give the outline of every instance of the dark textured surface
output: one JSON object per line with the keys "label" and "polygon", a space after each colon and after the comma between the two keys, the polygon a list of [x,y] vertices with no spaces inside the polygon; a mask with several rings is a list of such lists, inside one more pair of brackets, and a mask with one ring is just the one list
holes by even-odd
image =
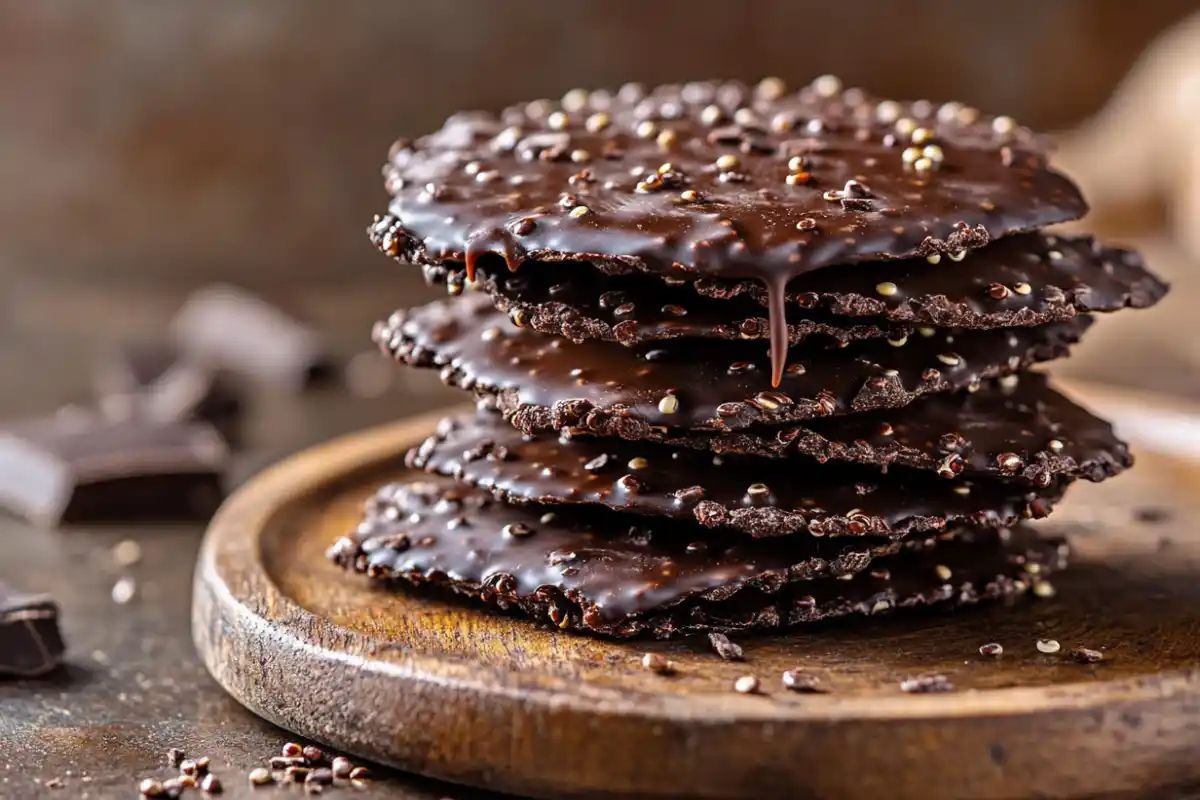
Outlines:
{"label": "dark textured surface", "polygon": [[[986,475],[1022,480],[1037,486],[1049,486],[1057,479],[1103,480],[1131,466],[1134,460],[1126,443],[1116,437],[1111,425],[1052,389],[1042,374],[1030,373],[985,383],[978,392],[948,393],[926,398],[905,408],[776,427],[755,427],[735,432],[713,433],[679,432],[664,439],[664,444],[729,454],[795,458],[784,469],[811,470],[816,463],[803,457],[884,468],[894,464],[937,473],[938,477],[970,479]],[[489,456],[495,443],[464,450],[438,446],[441,437],[457,439],[463,435],[446,428],[434,435],[414,456],[422,465],[435,448],[442,451],[435,460]],[[492,427],[490,415],[481,415],[481,425]],[[515,433],[500,433],[497,439],[514,440]],[[636,452],[636,447],[617,444],[622,452]],[[695,456],[680,454],[671,458],[693,460]],[[607,445],[596,443],[597,455]],[[773,469],[760,463],[756,470]],[[576,447],[588,448],[587,439]]]}
{"label": "dark textured surface", "polygon": [[373,578],[435,585],[518,610],[559,627],[622,637],[646,633],[661,638],[706,631],[770,630],[850,615],[876,615],[900,609],[937,605],[969,605],[1028,592],[1031,574],[1049,574],[1065,566],[1068,549],[1062,539],[1045,538],[1024,527],[1001,531],[969,530],[945,541],[918,540],[891,556],[885,549],[875,561],[870,557],[883,543],[844,546],[805,537],[753,542],[734,536],[706,535],[703,543],[687,544],[688,527],[653,521],[630,526],[622,515],[563,508],[544,518],[545,509],[505,506],[482,489],[465,489],[448,478],[383,486],[368,505],[363,524],[329,551],[337,564]]}
{"label": "dark textured surface", "polygon": [[1047,141],[1006,117],[990,117],[964,105],[884,101],[829,76],[794,90],[767,80],[753,88],[734,81],[647,89],[634,85],[506,109],[499,114],[454,114],[437,133],[395,144],[384,172],[391,213],[372,232],[382,251],[420,263],[464,262],[469,272],[482,255],[499,256],[514,266],[525,260],[593,261],[610,272],[642,270],[682,277],[723,275],[772,281],[836,264],[840,272],[856,261],[954,252],[1014,233],[1081,217],[1087,208],[1074,186],[1046,166]]}
{"label": "dark textured surface", "polygon": [[[119,525],[42,530],[0,514],[1,579],[27,591],[51,593],[62,605],[62,625],[68,648],[65,668],[42,679],[0,683],[0,798],[18,800],[67,797],[94,800],[126,800],[134,796],[141,776],[170,777],[164,758],[168,747],[181,747],[194,757],[209,755],[230,799],[303,796],[280,787],[252,790],[244,778],[250,769],[264,765],[291,736],[246,712],[211,680],[195,655],[190,635],[191,571],[204,525]],[[72,314],[27,314],[51,299],[39,293],[26,294],[22,312],[4,318],[10,334],[0,341],[0,381],[22,389],[2,397],[1,418],[31,414],[88,397],[91,360],[119,342],[162,331],[188,287],[159,287],[153,291],[106,286],[64,286],[55,288],[54,310],[75,309]],[[429,380],[411,381],[388,368],[392,389],[384,396],[367,401],[337,388],[304,396],[256,387],[248,395],[247,447],[234,464],[233,483],[293,450],[357,428],[443,405],[456,397]],[[387,288],[349,284],[317,293],[284,295],[301,303],[334,338],[339,354],[350,355],[369,347],[365,333],[374,319],[402,297],[379,303]],[[354,797],[479,798],[479,793],[377,770],[386,779]],[[124,570],[115,563],[111,549],[124,539],[139,542],[143,560]],[[138,589],[127,605],[113,603],[110,589],[121,576],[133,577]],[[47,788],[46,781],[62,781],[63,789]],[[351,795],[347,788],[328,797]]]}
{"label": "dark textured surface", "polygon": [[[1152,306],[1166,293],[1167,285],[1146,270],[1137,252],[1103,246],[1089,238],[1036,235],[1006,238],[960,258],[938,256],[934,265],[922,259],[864,264],[852,270],[824,269],[798,278],[789,285],[787,315],[792,345],[815,333],[834,343],[884,336],[896,341],[918,324],[946,327],[979,328],[1037,325],[1086,313]],[[500,266],[480,266],[477,277],[500,311],[534,329],[575,339],[594,338],[631,343],[689,336],[727,339],[768,338],[767,294],[757,282],[714,279],[665,282],[641,275],[609,276],[582,267],[572,271],[568,281],[557,265],[527,264],[514,274]],[[452,295],[462,290],[466,272],[428,265],[424,270],[428,283],[445,283]]]}
{"label": "dark textured surface", "polygon": [[[642,442],[577,437],[565,442],[552,433],[526,439],[494,413],[486,413],[443,423],[439,432],[411,454],[410,463],[482,488],[513,504],[591,505],[627,512],[631,523],[642,517],[663,517],[700,523],[709,528],[728,527],[760,539],[808,532],[814,536],[902,536],[943,529],[956,523],[993,527],[1011,525],[1028,516],[1044,517],[1061,494],[1061,488],[1034,490],[1028,484],[1005,481],[946,481],[929,473],[898,468],[883,476],[875,469],[797,459],[790,461],[731,455],[724,456]],[[703,539],[711,534],[693,527],[691,535]]]}
{"label": "dark textured surface", "polygon": [[791,363],[777,391],[773,389],[762,342],[703,342],[676,340],[626,349],[607,342],[572,342],[519,328],[495,310],[486,296],[472,294],[396,314],[376,328],[375,341],[401,361],[414,366],[442,368],[442,380],[469,390],[504,412],[514,425],[527,432],[575,426],[607,437],[661,440],[672,430],[736,430],[756,424],[812,419],[904,406],[923,395],[967,388],[987,378],[1010,373],[1036,362],[1064,357],[1091,321],[1087,316],[1039,327],[963,332],[932,329],[899,347],[872,339],[841,349],[795,347],[789,355]]}

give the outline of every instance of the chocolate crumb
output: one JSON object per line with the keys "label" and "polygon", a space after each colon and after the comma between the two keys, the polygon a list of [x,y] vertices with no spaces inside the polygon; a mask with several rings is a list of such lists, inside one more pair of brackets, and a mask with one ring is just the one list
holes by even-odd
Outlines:
{"label": "chocolate crumb", "polygon": [[745,657],[742,647],[731,641],[728,636],[722,633],[709,633],[708,638],[715,652],[725,661],[744,661]]}
{"label": "chocolate crumb", "polygon": [[342,757],[335,757],[332,762],[332,772],[335,779],[344,779],[348,778],[354,767],[348,758]]}
{"label": "chocolate crumb", "polygon": [[181,749],[172,747],[167,752],[167,765],[173,768],[179,768],[185,757],[185,751]]}
{"label": "chocolate crumb", "polygon": [[131,577],[123,577],[114,584],[111,590],[111,595],[113,602],[119,605],[123,605],[127,604],[133,600],[137,591],[137,584]]}
{"label": "chocolate crumb", "polygon": [[270,771],[265,768],[260,767],[252,770],[248,773],[248,780],[252,785],[259,786],[266,785],[272,783],[274,779]]}
{"label": "chocolate crumb", "polygon": [[287,783],[299,783],[304,779],[313,771],[312,768],[305,766],[289,766],[284,770],[282,782]]}
{"label": "chocolate crumb", "polygon": [[819,676],[804,672],[799,667],[783,672],[782,681],[785,688],[791,691],[799,693],[827,693],[829,689],[823,688]]}
{"label": "chocolate crumb", "polygon": [[935,673],[927,673],[904,679],[899,686],[904,693],[940,693],[954,691],[955,687],[944,675]]}
{"label": "chocolate crumb", "polygon": [[1159,524],[1170,520],[1172,516],[1171,510],[1165,507],[1151,506],[1135,508],[1133,514],[1135,520],[1142,523],[1151,524]]}
{"label": "chocolate crumb", "polygon": [[327,768],[318,768],[310,772],[305,779],[305,784],[312,784],[329,785],[333,783],[334,775],[331,769]]}
{"label": "chocolate crumb", "polygon": [[674,672],[673,664],[664,656],[658,653],[646,653],[642,659],[642,666],[650,671],[660,675],[668,675]]}
{"label": "chocolate crumb", "polygon": [[139,783],[139,792],[143,797],[150,798],[158,798],[163,796],[165,792],[162,782],[153,778],[146,778]]}

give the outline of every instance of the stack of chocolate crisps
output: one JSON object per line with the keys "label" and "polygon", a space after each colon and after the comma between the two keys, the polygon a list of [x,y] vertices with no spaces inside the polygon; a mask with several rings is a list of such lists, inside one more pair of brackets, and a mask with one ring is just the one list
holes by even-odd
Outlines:
{"label": "stack of chocolate crisps", "polygon": [[773,78],[752,87],[730,82],[569,93],[559,102],[537,101],[493,114],[459,113],[432,135],[394,144],[383,173],[392,204],[369,230],[378,249],[448,288],[450,298],[394,315],[374,331],[379,346],[405,365],[432,368],[476,400],[476,410],[448,419],[408,459],[428,475],[378,490],[360,527],[329,551],[336,563],[378,579],[444,587],[572,629],[617,636],[779,628],[827,618],[939,604],[954,606],[1026,592],[1049,593],[1046,576],[1065,565],[1066,545],[1023,524],[1047,516],[1075,480],[1102,481],[1131,466],[1130,452],[1106,423],[1055,390],[1033,366],[1066,356],[1100,313],[1151,306],[1167,291],[1131,251],[1041,230],[1087,212],[1076,186],[1048,167],[1048,142],[1005,116],[993,117],[961,104],[880,100],[827,75],[794,92]]}

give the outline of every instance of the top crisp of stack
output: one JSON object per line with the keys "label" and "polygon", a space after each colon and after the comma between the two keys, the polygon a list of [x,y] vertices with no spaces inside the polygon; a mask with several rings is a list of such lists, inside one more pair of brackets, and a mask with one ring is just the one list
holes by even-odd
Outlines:
{"label": "top crisp of stack", "polygon": [[772,627],[843,614],[943,601],[964,602],[1036,588],[1065,558],[1065,546],[1016,524],[1046,514],[1074,479],[1103,480],[1132,464],[1128,450],[1105,423],[1059,394],[1028,366],[1064,356],[1099,312],[1152,305],[1167,291],[1132,252],[1037,230],[1085,214],[1086,204],[1070,181],[1047,167],[1048,142],[1006,117],[989,117],[963,104],[878,100],[827,75],[794,93],[772,78],[753,88],[732,82],[571,93],[492,114],[456,114],[437,134],[395,144],[383,172],[393,202],[369,233],[383,253],[423,267],[427,281],[480,292],[395,315],[375,330],[380,346],[409,365],[441,367],[444,381],[474,392],[479,412],[446,423],[409,460],[439,477],[382,489],[362,526],[330,551],[335,561],[377,577],[434,580],[569,627],[617,635]]}

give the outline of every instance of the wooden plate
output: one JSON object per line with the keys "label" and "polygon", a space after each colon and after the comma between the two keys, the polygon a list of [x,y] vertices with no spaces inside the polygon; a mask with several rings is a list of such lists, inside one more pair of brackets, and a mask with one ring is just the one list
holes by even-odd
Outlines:
{"label": "wooden plate", "polygon": [[[289,459],[254,479],[229,500],[211,525],[196,573],[193,637],[209,670],[230,693],[254,712],[289,730],[352,754],[451,781],[534,796],[852,797],[927,798],[1074,796],[1173,784],[1200,777],[1200,533],[1190,523],[1200,504],[1200,438],[1194,416],[1143,397],[1092,388],[1081,395],[1141,444],[1139,469],[1103,485],[1081,484],[1046,525],[1070,531],[1076,551],[1072,568],[1055,581],[1057,597],[955,614],[926,613],[744,640],[746,663],[722,663],[703,641],[614,643],[565,634],[465,604],[381,591],[326,564],[322,551],[355,524],[362,501],[376,485],[405,475],[397,456],[432,429],[432,417],[406,421],[332,442]],[[780,674],[796,665],[817,673],[832,692],[802,696],[782,689]],[[941,672],[958,688],[952,694],[906,695],[898,687],[905,676]],[[672,679],[649,674],[638,663],[647,650],[665,653],[680,669]],[[763,695],[733,693],[732,681],[748,672],[762,679]],[[1100,665],[1076,664],[1066,653],[1079,645],[1105,652]],[[1046,656],[1034,647],[1039,637],[1058,640],[1063,652]],[[1001,658],[981,656],[978,648],[989,641],[1004,645]]]}

